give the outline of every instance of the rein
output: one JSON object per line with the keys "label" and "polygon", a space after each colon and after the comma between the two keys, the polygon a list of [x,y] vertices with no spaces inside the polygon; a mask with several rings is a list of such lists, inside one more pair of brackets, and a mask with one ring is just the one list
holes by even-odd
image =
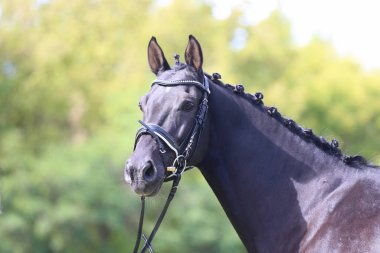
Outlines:
{"label": "rein", "polygon": [[141,209],[137,236],[134,248],[133,253],[137,253],[140,245],[141,237],[144,239],[145,243],[141,251],[143,253],[148,249],[150,253],[154,252],[151,244],[156,233],[176,192],[183,173],[193,167],[191,166],[187,166],[188,161],[190,160],[195,151],[199,139],[205,123],[208,107],[208,98],[210,91],[208,80],[205,75],[203,78],[203,83],[193,80],[176,80],[172,81],[162,80],[157,80],[153,81],[152,85],[158,85],[166,87],[173,87],[181,85],[192,85],[198,88],[203,92],[202,97],[197,114],[196,115],[194,125],[182,143],[178,144],[174,137],[161,127],[155,124],[147,123],[140,120],[138,121],[142,126],[137,132],[135,140],[134,150],[140,137],[147,134],[151,136],[159,147],[159,150],[162,161],[164,162],[163,155],[166,151],[165,146],[169,147],[170,150],[175,153],[176,158],[175,158],[172,166],[167,167],[167,172],[171,174],[165,175],[164,182],[173,181],[172,186],[164,206],[159,216],[153,229],[148,238],[146,236],[142,231],[143,225],[145,206],[145,196],[141,196]]}

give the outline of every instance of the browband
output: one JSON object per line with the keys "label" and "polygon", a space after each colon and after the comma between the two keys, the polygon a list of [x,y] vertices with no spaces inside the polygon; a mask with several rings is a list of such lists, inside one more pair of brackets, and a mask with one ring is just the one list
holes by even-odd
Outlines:
{"label": "browband", "polygon": [[208,80],[206,76],[204,76],[204,84],[203,84],[200,82],[193,80],[169,80],[171,81],[165,80],[160,80],[158,79],[154,80],[151,86],[155,85],[155,84],[166,87],[172,87],[180,85],[194,85],[198,88],[210,94],[210,92]]}

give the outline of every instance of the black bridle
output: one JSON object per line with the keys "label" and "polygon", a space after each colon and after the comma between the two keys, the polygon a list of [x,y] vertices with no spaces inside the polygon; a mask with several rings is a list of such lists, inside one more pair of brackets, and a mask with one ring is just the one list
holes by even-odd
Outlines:
{"label": "black bridle", "polygon": [[148,239],[142,231],[145,205],[145,197],[141,195],[141,210],[137,237],[133,253],[137,253],[140,243],[141,236],[146,241],[141,251],[143,253],[148,249],[153,253],[153,249],[151,243],[165,215],[171,201],[174,197],[183,172],[193,167],[191,166],[187,166],[189,160],[190,160],[194,153],[204,126],[208,109],[208,98],[210,91],[208,80],[206,76],[203,76],[203,83],[193,80],[176,80],[172,81],[160,80],[155,80],[152,85],[158,85],[166,87],[172,87],[182,85],[192,85],[198,88],[202,91],[202,98],[195,118],[195,122],[192,128],[183,142],[179,144],[173,136],[160,126],[139,120],[139,122],[142,126],[138,131],[136,135],[134,149],[135,149],[139,139],[141,136],[146,134],[151,135],[158,146],[162,161],[164,164],[163,154],[167,152],[165,147],[169,147],[170,150],[175,153],[175,158],[172,166],[168,167],[166,173],[164,181],[173,181],[172,186],[164,206]]}

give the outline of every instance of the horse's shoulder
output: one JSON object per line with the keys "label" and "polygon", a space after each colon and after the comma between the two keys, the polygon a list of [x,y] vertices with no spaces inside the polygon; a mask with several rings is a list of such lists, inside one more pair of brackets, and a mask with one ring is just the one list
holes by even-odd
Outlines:
{"label": "horse's shoulder", "polygon": [[376,243],[372,243],[380,236],[380,229],[377,224],[380,224],[380,180],[371,173],[361,172],[357,172],[347,177],[323,199],[314,211],[312,216],[309,219],[308,230],[305,236],[302,248],[304,252],[311,252],[315,249],[321,250],[321,248],[334,249],[334,252],[376,252],[373,247],[379,247]]}

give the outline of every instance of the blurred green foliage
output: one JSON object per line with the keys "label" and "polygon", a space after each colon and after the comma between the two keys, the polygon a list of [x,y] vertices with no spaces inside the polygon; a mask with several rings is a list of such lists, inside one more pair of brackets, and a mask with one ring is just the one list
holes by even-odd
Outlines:
{"label": "blurred green foliage", "polygon": [[[123,164],[131,151],[137,126],[136,121],[140,116],[137,104],[139,97],[147,91],[153,76],[147,67],[146,46],[151,36],[156,35],[168,58],[176,52],[183,54],[188,34],[194,34],[203,46],[206,72],[220,72],[228,83],[244,83],[248,91],[253,92],[259,89],[266,94],[266,103],[275,105],[284,114],[328,137],[335,136],[344,141],[344,150],[364,155],[374,162],[379,162],[380,110],[380,72],[365,72],[355,60],[339,57],[331,45],[316,38],[303,48],[293,44],[289,22],[277,11],[258,25],[244,25],[240,22],[241,14],[237,9],[227,20],[217,20],[212,15],[212,8],[204,1],[187,1],[186,6],[178,0],[162,8],[153,1],[115,0],[111,1],[93,0],[60,1],[5,0],[0,3],[0,252],[131,252],[134,243],[139,211],[139,200],[123,182]],[[210,189],[198,171],[194,170],[186,174],[179,191],[154,242],[157,252],[246,252]],[[159,196],[148,201],[147,231],[151,227],[164,201],[167,185]],[[233,44],[238,34],[244,37],[239,45]]]}

